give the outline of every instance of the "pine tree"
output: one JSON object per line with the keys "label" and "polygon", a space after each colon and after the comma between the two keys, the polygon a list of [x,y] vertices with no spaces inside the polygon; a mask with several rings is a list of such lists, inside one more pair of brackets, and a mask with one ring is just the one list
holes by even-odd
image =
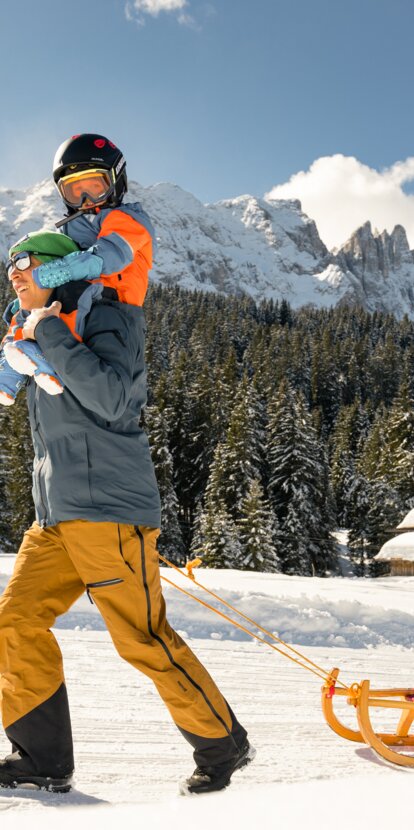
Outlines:
{"label": "pine tree", "polygon": [[[315,430],[314,433],[316,459],[320,462],[320,477],[314,490],[314,508],[315,514],[314,531],[310,528],[310,548],[312,570],[317,575],[339,574],[340,570],[338,559],[338,551],[336,542],[333,536],[333,532],[337,524],[335,499],[330,479],[330,471],[327,453]],[[311,536],[315,531],[315,538]]]}
{"label": "pine tree", "polygon": [[349,482],[354,476],[356,463],[366,444],[366,439],[369,429],[369,420],[366,412],[358,398],[352,405],[341,409],[332,435],[331,441],[333,448],[333,453],[331,467],[331,478],[337,509],[338,520],[341,526],[346,526],[346,519]]}
{"label": "pine tree", "polygon": [[0,407],[0,434],[1,442],[0,465],[0,550],[4,549],[8,550],[11,546],[11,534],[10,530],[11,524],[11,511],[7,495],[8,456],[9,448],[5,437],[10,435],[10,418],[8,408]]}
{"label": "pine tree", "polygon": [[32,496],[33,450],[25,395],[22,391],[17,397],[14,405],[9,409],[8,432],[7,436],[5,465],[6,473],[6,491],[10,514],[10,543],[15,547],[20,545],[22,535],[32,523],[35,517]]}
{"label": "pine tree", "polygon": [[409,507],[414,506],[414,401],[411,397],[406,381],[402,386],[395,400],[386,423],[385,432],[386,455],[389,460],[389,467],[386,473],[386,477],[390,484],[396,489],[404,503]]}
{"label": "pine tree", "polygon": [[370,359],[367,363],[370,391],[375,406],[383,404],[390,408],[397,393],[401,378],[401,362],[397,347],[396,340],[392,332],[386,333],[385,342],[379,342],[376,346]]}
{"label": "pine tree", "polygon": [[11,301],[15,300],[16,296],[7,277],[5,265],[4,263],[0,262],[0,308],[1,312],[0,317],[0,340],[6,332],[7,328],[5,324],[2,320],[2,315],[7,306]]}
{"label": "pine tree", "polygon": [[252,480],[260,477],[260,471],[263,454],[262,412],[254,384],[249,379],[246,373],[242,377],[234,402],[233,409],[226,435],[227,459],[230,474],[228,484],[227,499],[230,507],[230,511],[237,515],[237,507],[248,491]]}
{"label": "pine tree", "polygon": [[[20,543],[22,535],[34,519],[34,514],[31,491],[33,451],[24,392],[21,392],[15,405],[6,409],[0,406],[0,438],[2,448],[0,462],[0,546],[8,550],[16,548]],[[16,298],[7,277],[4,264],[0,262],[0,308],[2,312],[10,302]],[[0,341],[7,328],[0,315]]]}
{"label": "pine tree", "polygon": [[237,522],[241,552],[239,568],[243,570],[249,570],[271,572],[276,572],[281,569],[276,550],[277,534],[275,517],[269,506],[263,497],[263,491],[258,480],[253,480],[250,485],[249,491],[241,502],[241,516]]}
{"label": "pine tree", "polygon": [[311,382],[309,337],[301,331],[293,331],[291,339],[290,360],[290,364],[287,370],[286,376],[293,388],[302,392],[306,401],[310,403],[311,399]]}
{"label": "pine tree", "polygon": [[279,318],[281,326],[285,326],[286,325],[290,327],[292,324],[292,311],[291,307],[288,302],[283,298],[280,305],[280,314]]}
{"label": "pine tree", "polygon": [[313,348],[311,372],[311,381],[312,405],[317,408],[321,408],[326,426],[328,432],[335,422],[340,403],[340,389],[338,368],[334,360],[333,338],[331,333],[328,328],[322,334],[321,339],[314,342]]}
{"label": "pine tree", "polygon": [[315,576],[312,564],[309,547],[309,542],[303,520],[304,515],[307,513],[306,494],[304,490],[300,489],[293,493],[288,505],[286,515],[281,528],[281,537],[283,544],[283,555],[281,555],[281,568],[284,574],[296,575]]}
{"label": "pine tree", "polygon": [[170,386],[168,396],[169,402],[164,413],[169,425],[169,445],[173,460],[174,478],[174,486],[179,502],[179,516],[185,545],[189,542],[195,507],[190,491],[189,484],[191,480],[191,461],[190,452],[192,428],[191,404],[188,389],[188,377],[189,365],[188,356],[184,351],[180,351],[175,364],[169,377]]}
{"label": "pine tree", "polygon": [[286,379],[280,385],[276,399],[271,399],[269,407],[268,443],[267,454],[269,469],[269,479],[268,490],[270,503],[280,523],[284,521],[287,515],[289,503],[292,497],[295,478],[299,481],[302,464],[302,454],[300,444],[300,437],[296,415],[296,410],[294,393]]}
{"label": "pine tree", "polygon": [[209,472],[213,459],[215,446],[213,432],[212,400],[213,388],[211,372],[207,364],[202,364],[196,377],[189,388],[189,401],[191,413],[191,433],[188,444],[188,453],[190,468],[190,476],[187,486],[192,513],[194,513],[195,506],[204,494],[209,476]]}
{"label": "pine tree", "polygon": [[270,471],[269,486],[269,499],[280,525],[280,532],[283,542],[283,552],[280,556],[282,571],[289,573],[294,572],[308,574],[315,573],[320,575],[336,568],[336,550],[331,534],[334,524],[332,492],[329,483],[327,461],[302,395],[294,392],[285,380],[281,385],[277,399],[270,405],[269,437],[268,454]]}
{"label": "pine tree", "polygon": [[382,563],[375,562],[373,558],[380,550],[382,546],[393,534],[397,525],[402,519],[405,513],[401,500],[396,491],[383,479],[371,483],[370,492],[369,507],[367,515],[366,540],[366,556],[369,561],[369,572],[371,576],[381,576],[385,571]]}
{"label": "pine tree", "polygon": [[337,510],[337,515],[339,526],[345,527],[347,523],[347,515],[349,488],[349,483],[355,472],[355,461],[346,438],[341,436],[336,444],[333,457],[331,471],[331,479]]}
{"label": "pine tree", "polygon": [[366,568],[368,557],[369,525],[368,515],[371,503],[372,493],[372,489],[370,483],[361,475],[356,470],[348,482],[347,513],[347,526],[349,529],[348,546],[354,566],[356,576],[364,576],[366,572]]}
{"label": "pine tree", "polygon": [[206,510],[201,514],[198,524],[198,530],[196,536],[197,544],[192,545],[192,554],[201,557],[204,566],[214,568],[240,568],[241,550],[237,528],[222,501],[215,505],[207,504]]}
{"label": "pine tree", "polygon": [[215,453],[206,492],[210,500],[223,500],[229,513],[235,521],[241,516],[241,502],[249,490],[252,480],[260,477],[260,471],[262,452],[260,440],[261,436],[258,426],[258,405],[253,386],[249,382],[245,374],[238,389],[225,441]]}
{"label": "pine tree", "polygon": [[180,566],[185,563],[185,550],[178,515],[178,501],[173,482],[173,466],[172,457],[168,445],[168,427],[166,419],[155,405],[146,409],[145,414],[145,422],[148,433],[152,459],[160,494],[162,513],[161,533],[158,542],[158,549],[161,554]]}
{"label": "pine tree", "polygon": [[385,427],[387,416],[383,408],[377,415],[365,442],[362,444],[358,462],[358,468],[363,475],[371,482],[386,480],[389,471],[393,464],[392,460],[389,456],[389,448],[386,441]]}
{"label": "pine tree", "polygon": [[235,351],[232,346],[228,351],[222,366],[219,361],[212,369],[211,425],[212,432],[211,439],[214,446],[218,443],[223,441],[227,432],[239,383],[239,368]]}

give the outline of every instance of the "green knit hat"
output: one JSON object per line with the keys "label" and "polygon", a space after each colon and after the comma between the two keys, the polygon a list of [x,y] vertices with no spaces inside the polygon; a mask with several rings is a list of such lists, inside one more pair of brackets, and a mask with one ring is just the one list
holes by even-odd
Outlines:
{"label": "green knit hat", "polygon": [[12,246],[9,251],[9,258],[15,254],[24,251],[31,253],[42,263],[51,261],[59,257],[63,257],[69,254],[79,250],[78,245],[68,236],[60,232],[48,231],[42,231],[28,233]]}

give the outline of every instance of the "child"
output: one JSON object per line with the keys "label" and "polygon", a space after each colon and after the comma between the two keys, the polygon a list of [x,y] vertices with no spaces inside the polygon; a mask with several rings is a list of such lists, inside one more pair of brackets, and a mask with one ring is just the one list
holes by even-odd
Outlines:
{"label": "child", "polygon": [[105,137],[90,133],[74,136],[61,145],[56,154],[53,167],[54,180],[68,211],[65,219],[58,223],[80,248],[82,252],[72,254],[59,261],[40,266],[34,273],[35,280],[40,287],[55,287],[70,280],[87,279],[99,279],[102,284],[116,290],[119,301],[141,306],[146,294],[148,282],[148,272],[152,266],[154,232],[150,219],[139,203],[122,204],[127,189],[126,162],[120,150]]}
{"label": "child", "polygon": [[[154,231],[149,218],[139,203],[121,204],[127,189],[126,162],[120,150],[105,137],[93,133],[74,136],[59,147],[53,165],[54,180],[68,211],[67,216],[56,225],[64,226],[67,233],[82,250],[72,252],[60,259],[45,262],[33,271],[33,278],[40,288],[56,287],[72,281],[97,279],[106,292],[112,291],[112,297],[123,302],[141,306],[147,292],[148,272],[152,266]],[[41,366],[36,361],[36,349],[31,341],[10,342],[6,351],[9,363],[23,371],[25,366],[30,365],[40,386]],[[48,391],[63,391],[62,386],[48,384]],[[28,355],[30,364],[21,358],[22,353]],[[14,398],[9,393],[8,401],[13,403]],[[99,296],[97,287],[93,298]],[[80,326],[75,333],[80,335]],[[1,388],[1,370],[0,366],[0,392]]]}

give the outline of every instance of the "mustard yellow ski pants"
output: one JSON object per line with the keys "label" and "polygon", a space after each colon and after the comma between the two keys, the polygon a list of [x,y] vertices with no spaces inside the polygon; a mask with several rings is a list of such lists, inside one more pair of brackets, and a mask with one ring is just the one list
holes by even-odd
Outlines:
{"label": "mustard yellow ski pants", "polygon": [[66,612],[85,590],[99,609],[119,655],[153,680],[176,725],[195,750],[194,755],[197,764],[206,765],[223,762],[234,756],[246,738],[246,734],[208,673],[183,640],[169,625],[161,588],[156,541],[159,533],[157,529],[107,522],[101,523],[73,520],[42,529],[36,522],[24,535],[12,577],[0,600],[0,696],[3,725],[14,749],[28,755],[39,772],[50,775],[65,775],[72,771],[74,763],[70,720],[61,653],[56,639],[50,629],[58,616]]}

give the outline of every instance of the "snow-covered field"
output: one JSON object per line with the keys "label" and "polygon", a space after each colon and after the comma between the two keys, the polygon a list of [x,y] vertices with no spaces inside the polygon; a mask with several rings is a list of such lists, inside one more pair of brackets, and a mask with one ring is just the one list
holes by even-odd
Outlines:
{"label": "snow-covered field", "polygon": [[[335,828],[375,826],[376,830],[410,820],[406,800],[413,782],[414,770],[389,766],[364,746],[343,741],[326,726],[320,710],[320,681],[263,645],[258,644],[168,585],[165,589],[171,623],[184,634],[217,681],[258,749],[256,761],[234,777],[231,788],[218,794],[184,799],[177,794],[177,782],[193,770],[192,752],[176,730],[150,682],[118,657],[95,609],[84,596],[58,624],[56,631],[63,653],[71,705],[77,765],[75,790],[62,796],[34,791],[0,790],[1,827],[38,829],[89,827],[93,821],[111,830],[115,823],[136,827],[167,827],[172,830],[192,825],[202,830],[216,826],[287,828]],[[380,580],[324,579],[200,570],[198,579],[266,627],[293,644],[325,668],[341,666],[341,676],[347,683],[370,677],[378,686],[412,685],[414,673],[414,581],[409,578],[385,578]],[[5,586],[14,558],[0,555],[0,590]],[[161,572],[187,589],[192,585],[170,570]],[[0,755],[8,753],[9,744],[0,733]],[[344,720],[351,724],[352,715],[343,699]],[[381,720],[382,727],[392,728],[392,722]]]}

